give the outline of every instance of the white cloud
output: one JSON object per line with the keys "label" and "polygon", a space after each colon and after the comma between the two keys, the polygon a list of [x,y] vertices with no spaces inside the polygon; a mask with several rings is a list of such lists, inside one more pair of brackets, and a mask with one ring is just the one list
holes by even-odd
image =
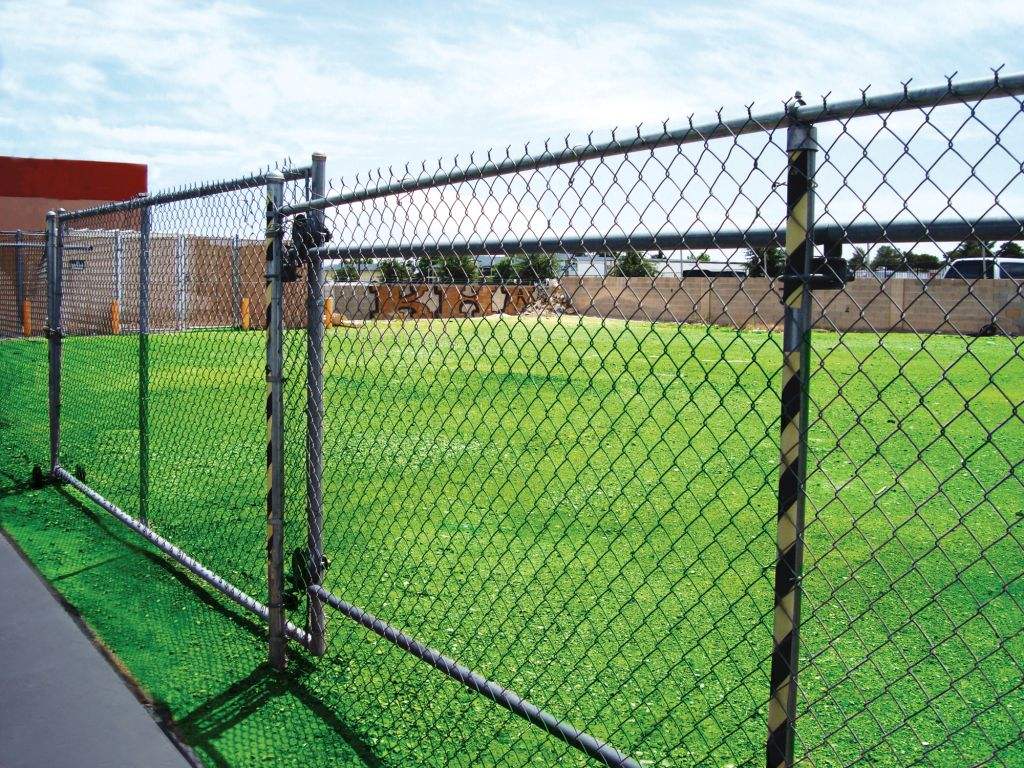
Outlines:
{"label": "white cloud", "polygon": [[149,163],[153,187],[168,186],[204,178],[230,176],[287,155],[302,160],[314,149],[328,152],[331,176],[354,177],[357,171],[458,153],[463,164],[472,149],[511,145],[516,155],[527,137],[584,138],[590,128],[603,138],[614,124],[628,135],[641,120],[654,130],[663,118],[708,120],[721,105],[727,118],[755,102],[755,111],[774,110],[799,87],[810,100],[829,90],[835,99],[853,96],[870,83],[875,93],[891,90],[912,74],[924,85],[958,69],[967,77],[981,76],[1008,51],[1014,56],[1022,25],[1019,11],[1013,2],[955,3],[948,0],[894,4],[864,0],[853,8],[822,1],[658,4],[621,11],[595,4],[546,6],[524,3],[406,6],[402,14],[379,8],[306,16],[273,6],[259,7],[236,0],[198,4],[163,0],[141,3],[12,0],[5,4],[0,77],[0,120],[16,127],[0,136],[0,152],[130,160]]}

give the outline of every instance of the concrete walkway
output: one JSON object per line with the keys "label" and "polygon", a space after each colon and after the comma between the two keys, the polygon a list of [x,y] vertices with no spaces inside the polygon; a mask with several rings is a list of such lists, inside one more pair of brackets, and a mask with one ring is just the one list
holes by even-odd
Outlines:
{"label": "concrete walkway", "polygon": [[0,536],[0,768],[188,768],[189,764],[113,668],[2,533]]}

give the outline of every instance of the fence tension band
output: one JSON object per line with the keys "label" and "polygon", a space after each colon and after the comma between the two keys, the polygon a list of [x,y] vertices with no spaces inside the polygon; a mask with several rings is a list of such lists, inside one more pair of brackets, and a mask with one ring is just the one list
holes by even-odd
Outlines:
{"label": "fence tension band", "polygon": [[340,612],[345,616],[460,683],[470,690],[483,695],[511,712],[607,766],[618,768],[640,768],[639,763],[602,741],[576,728],[518,695],[428,646],[421,643],[374,615],[341,599],[319,586],[309,586],[308,592]]}
{"label": "fence tension band", "polygon": [[[72,486],[129,528],[147,540],[165,554],[227,597],[266,622],[269,616],[268,608],[217,574],[139,521],[132,517],[59,465],[53,473],[56,479]],[[289,637],[304,646],[308,641],[307,633],[289,622],[284,630]]]}

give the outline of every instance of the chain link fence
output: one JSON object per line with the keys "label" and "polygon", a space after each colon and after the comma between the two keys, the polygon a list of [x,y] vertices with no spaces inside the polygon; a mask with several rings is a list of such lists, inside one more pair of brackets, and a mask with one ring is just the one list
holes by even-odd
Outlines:
{"label": "chain link fence", "polygon": [[61,216],[51,222],[51,409],[53,470],[199,576],[268,622],[272,664],[283,668],[286,650],[312,658],[305,681],[382,759],[393,765],[1019,765],[1024,715],[1024,506],[1024,294],[1014,266],[1024,255],[1024,75],[837,101],[788,102],[781,111],[506,151],[329,182],[322,155],[303,168]]}

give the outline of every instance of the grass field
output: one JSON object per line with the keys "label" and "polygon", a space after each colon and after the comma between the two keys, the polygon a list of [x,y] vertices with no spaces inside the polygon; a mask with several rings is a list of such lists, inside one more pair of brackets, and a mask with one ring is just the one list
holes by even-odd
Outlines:
{"label": "grass field", "polygon": [[[483,319],[371,324],[329,331],[325,377],[325,544],[328,588],[631,754],[645,765],[741,765],[762,763],[770,646],[778,444],[779,338],[766,332],[589,319]],[[1022,764],[1024,625],[1024,420],[1024,359],[1019,339],[814,334],[799,752],[816,766]],[[15,482],[46,452],[44,343],[4,341],[0,347],[6,389],[0,436],[9,488],[0,499],[0,521],[148,690],[163,703],[210,765],[521,765],[584,764],[583,757],[335,615],[329,622],[329,655],[315,662],[295,653],[293,678],[280,680],[262,670],[259,628],[156,558],[117,523],[53,488],[33,493]],[[151,337],[150,520],[157,530],[262,600],[263,582],[263,336],[257,333],[205,331]],[[84,465],[91,485],[134,515],[138,513],[137,338],[69,338],[65,345],[62,458],[66,466]],[[304,544],[302,334],[288,333],[288,544]]]}

